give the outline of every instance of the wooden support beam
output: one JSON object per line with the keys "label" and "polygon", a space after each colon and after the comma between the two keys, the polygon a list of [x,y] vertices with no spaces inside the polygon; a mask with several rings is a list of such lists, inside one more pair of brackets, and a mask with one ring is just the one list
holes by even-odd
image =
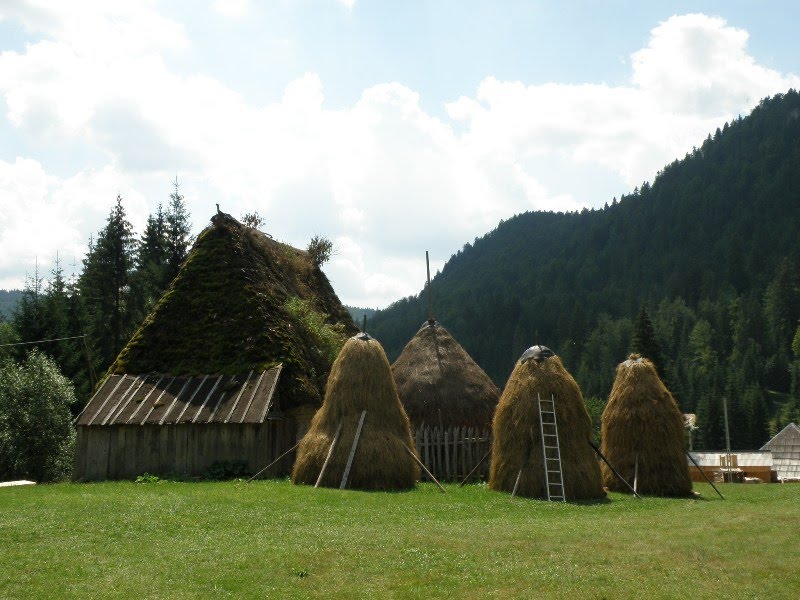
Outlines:
{"label": "wooden support beam", "polygon": [[446,493],[446,491],[440,483],[420,460],[416,455],[409,447],[404,444],[404,447],[411,456],[414,461],[420,466],[433,482],[437,485],[441,492]]}
{"label": "wooden support beam", "polygon": [[367,411],[365,410],[362,412],[349,455],[345,470],[340,485],[340,489],[345,489],[350,472],[360,436],[363,426]]}
{"label": "wooden support beam", "polygon": [[331,459],[333,453],[338,442],[339,438],[343,425],[343,419],[341,417],[336,431],[330,447],[325,460],[323,464],[319,475],[314,486],[315,488],[319,487]]}
{"label": "wooden support beam", "polygon": [[282,459],[293,451],[299,446],[300,442],[298,441],[294,446],[282,454],[276,459],[258,472],[249,479],[248,479],[246,483],[250,482]]}
{"label": "wooden support beam", "polygon": [[490,450],[484,454],[484,455],[481,459],[465,477],[460,484],[460,487],[463,487],[467,481],[478,469],[483,463],[491,454],[492,451],[490,447]]}
{"label": "wooden support beam", "polygon": [[703,470],[695,460],[694,458],[688,450],[684,449],[687,455],[691,461],[700,472],[706,480],[719,495],[723,500],[724,497],[714,484],[708,477]]}

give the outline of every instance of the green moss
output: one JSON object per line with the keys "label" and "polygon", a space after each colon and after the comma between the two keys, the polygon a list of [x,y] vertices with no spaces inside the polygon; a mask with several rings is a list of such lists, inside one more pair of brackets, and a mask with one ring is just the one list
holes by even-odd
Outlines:
{"label": "green moss", "polygon": [[176,374],[232,374],[267,368],[282,362],[284,369],[280,385],[281,397],[286,404],[319,404],[332,360],[329,333],[340,332],[343,337],[355,333],[355,326],[322,272],[312,264],[306,253],[271,239],[254,229],[242,225],[228,215],[216,215],[211,226],[202,232],[175,280],[111,367],[109,373],[135,373],[156,372]]}

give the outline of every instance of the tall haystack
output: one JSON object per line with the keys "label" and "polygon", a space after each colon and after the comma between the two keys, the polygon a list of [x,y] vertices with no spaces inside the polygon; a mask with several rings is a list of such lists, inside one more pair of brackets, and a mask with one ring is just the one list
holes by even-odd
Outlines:
{"label": "tall haystack", "polygon": [[591,437],[591,422],[578,385],[556,356],[545,347],[534,346],[525,352],[514,368],[496,409],[493,424],[494,437],[489,485],[491,490],[512,492],[521,469],[517,494],[528,497],[547,498],[541,435],[538,397],[554,399],[566,500],[596,499],[605,497],[599,467],[589,442]]}
{"label": "tall haystack", "polygon": [[300,443],[291,480],[297,484],[314,484],[320,474],[341,422],[342,428],[320,485],[327,487],[339,487],[352,448],[362,411],[367,411],[354,456],[347,484],[347,488],[367,490],[392,490],[412,488],[419,477],[419,468],[406,448],[414,450],[409,421],[400,401],[388,361],[381,344],[366,334],[360,334],[347,341],[334,363],[328,380],[323,406],[314,416],[309,430]]}
{"label": "tall haystack", "polygon": [[490,426],[493,414],[501,393],[491,380],[447,330],[434,320],[428,320],[420,329],[407,345],[392,367],[400,398],[412,424],[416,427],[423,424],[449,426],[484,427]]}
{"label": "tall haystack", "polygon": [[[685,452],[684,425],[682,415],[676,402],[659,377],[651,361],[633,353],[628,359],[619,365],[607,405],[602,416],[602,452],[619,473],[632,484],[636,475],[638,493],[665,496],[684,496],[692,494],[692,484]],[[604,483],[610,490],[627,491],[626,487],[613,474],[604,463],[602,469]]]}

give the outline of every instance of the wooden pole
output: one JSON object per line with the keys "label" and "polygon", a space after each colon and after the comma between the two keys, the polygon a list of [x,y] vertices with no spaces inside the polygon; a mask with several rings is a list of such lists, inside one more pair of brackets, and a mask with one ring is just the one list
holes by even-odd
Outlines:
{"label": "wooden pole", "polygon": [[516,478],[514,486],[512,491],[511,498],[514,498],[518,488],[520,482],[523,469],[520,469]]}
{"label": "wooden pole", "polygon": [[638,451],[635,455],[634,481],[633,486],[634,492],[638,492]]}
{"label": "wooden pole", "polygon": [[608,461],[594,443],[590,440],[587,441],[593,449],[603,461],[610,469],[614,475],[628,487],[637,498],[642,499],[635,489],[624,479]]}
{"label": "wooden pole", "polygon": [[688,457],[702,475],[706,480],[719,495],[723,500],[724,497],[714,484],[708,477],[702,469],[688,450],[684,449]]}
{"label": "wooden pole", "polygon": [[366,330],[367,316],[365,313],[363,316],[362,333],[366,333]]}
{"label": "wooden pole", "polygon": [[460,484],[460,488],[464,486],[466,482],[473,474],[483,463],[490,455],[492,451],[490,447],[490,449],[481,459],[478,463],[465,477]]}
{"label": "wooden pole", "polygon": [[299,446],[300,442],[298,441],[294,446],[285,452],[280,456],[272,462],[258,472],[249,479],[248,479],[246,483],[250,482],[257,477],[262,473],[267,470],[286,456],[293,451]]}
{"label": "wooden pole", "polygon": [[426,249],[426,257],[427,279],[428,303],[428,321],[433,324],[434,320],[432,302],[432,296],[430,278],[429,255],[428,251]]}
{"label": "wooden pole", "polygon": [[423,470],[438,487],[442,491],[440,492],[446,493],[446,491],[437,479],[433,475],[416,455],[409,447],[404,444],[404,447],[414,460]]}
{"label": "wooden pole", "polygon": [[345,488],[347,483],[355,453],[363,426],[367,410],[363,410],[361,414],[358,426],[355,435],[346,466],[340,485],[340,490]]}
{"label": "wooden pole", "polygon": [[343,425],[343,418],[340,418],[340,420],[332,442],[325,460],[323,464],[319,475],[314,486],[316,488],[318,488],[326,471],[331,458],[338,441]]}
{"label": "wooden pole", "polygon": [[726,455],[728,478],[728,483],[733,483],[731,469],[732,464],[731,455],[729,429],[728,412],[727,401],[726,397],[723,397],[724,419],[725,428],[726,446]]}

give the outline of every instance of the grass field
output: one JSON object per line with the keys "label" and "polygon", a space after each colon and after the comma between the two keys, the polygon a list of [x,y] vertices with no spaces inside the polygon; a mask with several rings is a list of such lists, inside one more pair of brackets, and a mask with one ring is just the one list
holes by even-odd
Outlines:
{"label": "grass field", "polygon": [[607,503],[583,505],[514,499],[481,486],[447,486],[447,495],[426,483],[407,493],[370,493],[294,487],[287,481],[262,481],[251,483],[128,483],[70,484],[0,489],[0,597],[134,597],[138,598],[249,597],[383,597],[710,598],[796,598],[800,587],[800,485],[723,485],[726,500],[719,499],[707,485],[696,485],[702,500],[644,498],[643,502],[615,493]]}

